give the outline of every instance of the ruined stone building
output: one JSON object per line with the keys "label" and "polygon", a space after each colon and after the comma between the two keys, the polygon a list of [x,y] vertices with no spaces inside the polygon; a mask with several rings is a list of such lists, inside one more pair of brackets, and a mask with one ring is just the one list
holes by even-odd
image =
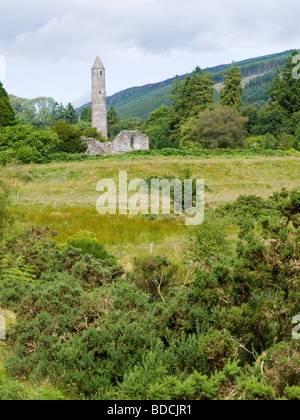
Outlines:
{"label": "ruined stone building", "polygon": [[[87,144],[87,149],[86,153],[94,155],[101,154],[105,155],[125,153],[135,150],[149,150],[149,141],[148,137],[136,131],[124,130],[111,142],[101,142],[92,138],[82,138],[83,143]],[[107,119],[106,92],[105,69],[99,56],[96,59],[92,69],[92,126],[102,133],[106,139],[108,136]]]}
{"label": "ruined stone building", "polygon": [[86,153],[93,155],[101,154],[106,155],[127,153],[136,150],[149,150],[149,140],[147,136],[136,131],[129,131],[125,130],[120,133],[112,142],[101,142],[95,139],[91,138],[83,138],[82,140],[88,147]]}

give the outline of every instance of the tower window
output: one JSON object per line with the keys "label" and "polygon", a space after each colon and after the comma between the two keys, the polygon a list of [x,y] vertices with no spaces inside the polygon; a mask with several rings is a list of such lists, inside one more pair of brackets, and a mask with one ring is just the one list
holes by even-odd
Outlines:
{"label": "tower window", "polygon": [[134,148],[134,137],[132,137],[131,140],[130,144],[132,149]]}
{"label": "tower window", "polygon": [[103,71],[100,71],[100,76],[104,75],[103,74]]}
{"label": "tower window", "polygon": [[102,94],[102,91],[100,89],[99,93]]}

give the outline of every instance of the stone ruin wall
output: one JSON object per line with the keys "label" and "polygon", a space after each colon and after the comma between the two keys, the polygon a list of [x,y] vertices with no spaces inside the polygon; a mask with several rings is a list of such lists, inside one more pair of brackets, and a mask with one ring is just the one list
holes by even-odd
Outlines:
{"label": "stone ruin wall", "polygon": [[142,134],[137,131],[131,131],[125,130],[120,133],[112,142],[101,142],[95,139],[91,138],[82,138],[83,143],[87,145],[88,147],[86,154],[93,155],[106,155],[121,154],[130,152],[136,150],[149,150],[149,139],[146,135]]}

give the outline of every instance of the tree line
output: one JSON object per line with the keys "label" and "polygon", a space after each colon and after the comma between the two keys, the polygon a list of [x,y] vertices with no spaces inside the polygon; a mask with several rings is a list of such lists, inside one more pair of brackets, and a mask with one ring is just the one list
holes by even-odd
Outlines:
{"label": "tree line", "polygon": [[[176,77],[170,95],[170,107],[164,105],[151,113],[146,121],[133,117],[122,120],[113,106],[108,110],[108,126],[109,140],[114,139],[121,130],[140,130],[150,138],[150,147],[157,150],[168,148],[187,150],[192,148],[209,149],[233,149],[254,148],[260,150],[300,150],[300,83],[292,77],[293,64],[291,59],[298,53],[294,52],[287,60],[282,70],[267,74],[250,82],[249,87],[242,88],[243,75],[239,67],[234,64],[227,70],[221,91],[217,93],[214,88],[213,75],[197,67],[191,75],[187,75],[184,79]],[[82,109],[80,118],[71,104],[64,106],[55,102],[52,98],[39,98],[28,100],[8,95],[0,83],[0,162],[5,164],[14,159],[24,162],[41,162],[49,155],[82,153],[86,150],[81,141],[82,136],[95,138],[102,142],[107,140],[91,126],[91,108]],[[262,107],[249,106],[243,102],[245,91],[251,89],[258,102],[264,103]],[[263,96],[259,97],[262,86],[264,90]],[[248,63],[249,67],[258,63]]]}

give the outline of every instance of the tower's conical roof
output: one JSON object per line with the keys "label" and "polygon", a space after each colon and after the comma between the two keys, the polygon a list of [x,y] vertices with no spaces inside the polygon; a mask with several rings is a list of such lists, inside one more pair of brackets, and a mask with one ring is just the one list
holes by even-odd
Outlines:
{"label": "tower's conical roof", "polygon": [[94,69],[104,69],[104,66],[99,56],[98,55],[94,63],[93,68]]}

